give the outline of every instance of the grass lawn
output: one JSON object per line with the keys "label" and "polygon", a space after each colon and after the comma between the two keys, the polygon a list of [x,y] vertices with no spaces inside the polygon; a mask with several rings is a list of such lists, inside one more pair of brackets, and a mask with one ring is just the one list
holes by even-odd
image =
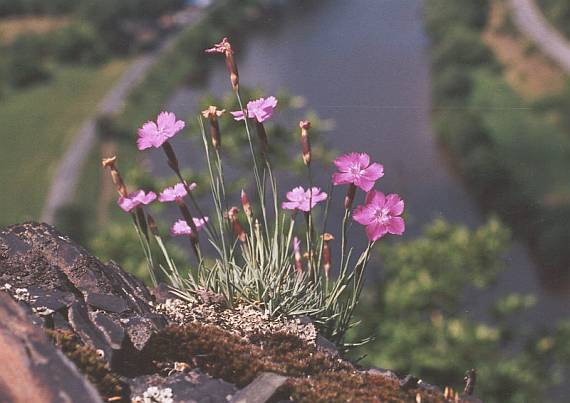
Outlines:
{"label": "grass lawn", "polygon": [[31,219],[37,219],[40,213],[53,175],[60,157],[85,119],[94,114],[97,105],[128,65],[128,61],[119,59],[98,67],[58,67],[49,81],[21,91],[11,93],[0,100],[0,226]]}

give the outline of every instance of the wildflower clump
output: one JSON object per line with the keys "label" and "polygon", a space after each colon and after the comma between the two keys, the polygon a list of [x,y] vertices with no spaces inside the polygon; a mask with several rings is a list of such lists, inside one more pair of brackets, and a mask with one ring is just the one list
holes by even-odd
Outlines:
{"label": "wildflower clump", "polygon": [[[332,174],[331,186],[348,185],[344,203],[344,218],[339,229],[327,228],[327,215],[332,201],[331,194],[313,182],[311,171],[310,121],[300,120],[302,157],[307,170],[307,179],[283,195],[279,188],[272,167],[267,130],[264,125],[277,111],[278,99],[272,96],[249,101],[245,107],[241,99],[237,69],[231,44],[225,39],[206,51],[225,55],[233,91],[240,109],[231,113],[235,124],[241,124],[249,146],[254,198],[250,198],[244,189],[240,195],[231,195],[227,190],[220,126],[225,110],[212,105],[197,115],[207,168],[211,200],[207,204],[196,198],[193,191],[198,185],[182,174],[176,153],[169,140],[186,128],[186,123],[169,112],[161,112],[155,120],[144,123],[138,132],[137,146],[140,151],[162,147],[169,166],[179,181],[158,194],[142,192],[128,193],[113,158],[104,160],[104,166],[109,167],[120,196],[118,205],[131,214],[146,255],[151,276],[155,282],[159,269],[168,278],[175,293],[188,301],[195,301],[202,290],[222,294],[229,307],[249,305],[271,318],[291,318],[307,316],[313,320],[320,333],[342,347],[346,332],[353,325],[352,316],[362,289],[365,270],[370,260],[372,247],[381,238],[388,234],[401,235],[405,229],[403,214],[404,203],[399,196],[374,190],[376,183],[384,174],[383,165],[371,161],[369,154],[353,152],[338,157],[334,162],[338,171]],[[184,270],[188,275],[183,276],[170,256],[153,218],[147,211],[156,198],[161,203],[175,202],[181,215],[170,226],[171,235],[188,237],[195,260]],[[369,243],[356,257],[349,241],[352,220],[363,225]],[[156,242],[162,254],[162,265],[152,255],[151,242]],[[358,188],[364,192],[365,203],[352,209]],[[336,263],[331,250],[340,250],[340,259]],[[234,198],[240,200],[243,213],[232,202]],[[252,133],[254,127],[259,141],[254,141]],[[325,214],[316,214],[322,208]]]}

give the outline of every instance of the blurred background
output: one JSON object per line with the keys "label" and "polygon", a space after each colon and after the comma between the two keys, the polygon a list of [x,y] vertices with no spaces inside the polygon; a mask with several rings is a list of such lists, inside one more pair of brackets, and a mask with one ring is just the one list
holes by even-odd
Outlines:
{"label": "blurred background", "polygon": [[[308,117],[314,124],[314,143],[319,185],[328,190],[332,159],[341,152],[366,151],[386,169],[378,188],[387,193],[399,193],[406,201],[407,230],[403,238],[383,240],[370,271],[359,314],[363,322],[353,337],[373,336],[376,340],[354,351],[354,357],[366,364],[419,375],[429,382],[461,390],[465,370],[478,368],[477,394],[486,402],[565,402],[569,400],[570,328],[570,1],[566,0],[129,0],[0,0],[0,226],[36,219],[53,223],[102,259],[111,259],[144,277],[144,256],[127,218],[116,208],[114,188],[100,166],[101,156],[119,155],[119,166],[131,188],[159,189],[174,182],[159,151],[142,154],[135,149],[136,129],[165,109],[188,122],[188,129],[174,141],[187,172],[197,182],[205,180],[196,115],[211,103],[236,111],[222,56],[205,55],[203,50],[227,35],[235,48],[240,75],[248,99],[275,94],[279,100],[279,115],[270,126],[271,152],[281,168],[281,190],[297,184],[295,173],[302,167],[296,121]],[[229,118],[221,122],[227,162],[234,164],[232,193],[237,204],[240,188],[249,186],[238,128]],[[332,228],[340,222],[342,212],[339,193],[331,214]],[[166,232],[174,212],[157,210]],[[180,245],[175,252],[183,267],[186,252]],[[355,246],[366,240],[355,232]]]}

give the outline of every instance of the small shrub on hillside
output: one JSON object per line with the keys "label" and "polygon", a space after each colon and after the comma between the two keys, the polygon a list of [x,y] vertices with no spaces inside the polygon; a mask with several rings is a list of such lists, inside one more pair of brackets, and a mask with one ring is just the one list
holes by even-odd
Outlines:
{"label": "small shrub on hillside", "polygon": [[93,28],[86,24],[75,24],[64,28],[57,32],[53,38],[53,53],[57,60],[65,63],[86,64],[98,63],[104,60],[106,56],[106,50],[103,42]]}
{"label": "small shrub on hillside", "polygon": [[49,78],[49,72],[44,62],[44,57],[46,46],[42,38],[35,35],[27,34],[20,36],[11,44],[6,53],[5,70],[5,77],[9,84],[16,87],[23,87]]}

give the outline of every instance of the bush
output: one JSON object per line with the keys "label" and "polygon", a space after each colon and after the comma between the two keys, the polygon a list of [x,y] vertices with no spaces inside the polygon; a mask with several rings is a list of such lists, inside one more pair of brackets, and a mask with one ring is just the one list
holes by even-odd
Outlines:
{"label": "bush", "polygon": [[86,24],[73,24],[57,32],[53,39],[53,51],[56,58],[60,61],[66,63],[90,64],[100,62],[104,60],[106,55],[105,45],[93,28]]}
{"label": "bush", "polygon": [[469,70],[481,65],[492,66],[495,64],[495,59],[491,52],[482,41],[479,32],[471,31],[460,26],[450,30],[446,37],[432,50],[432,64],[434,68],[438,70],[452,66],[458,66],[464,69]]}
{"label": "bush", "polygon": [[8,50],[6,57],[5,71],[8,83],[16,87],[23,87],[39,81],[45,80],[49,77],[49,73],[43,61],[44,57],[45,44],[41,38],[35,35],[26,34],[18,37],[12,44]]}
{"label": "bush", "polygon": [[[464,307],[465,295],[473,295],[473,290],[481,289],[487,296],[490,287],[502,269],[501,257],[508,246],[508,231],[495,220],[490,220],[485,226],[473,231],[437,220],[426,228],[424,236],[416,240],[384,247],[382,251],[384,266],[383,280],[362,306],[361,318],[367,329],[360,337],[375,334],[378,340],[366,348],[366,363],[395,369],[403,373],[414,373],[437,384],[444,385],[452,379],[456,379],[453,389],[462,388],[461,379],[455,375],[469,368],[478,368],[476,393],[483,401],[492,403],[543,402],[543,393],[555,379],[553,372],[545,370],[555,359],[533,349],[539,344],[539,336],[523,333],[529,348],[519,348],[514,355],[511,334],[524,331],[514,324],[512,315],[532,304],[532,298],[524,295],[509,295],[497,302],[498,310],[490,303],[490,311],[501,312],[502,317],[492,324],[477,320]],[[552,341],[553,346],[564,348],[564,339]]]}
{"label": "bush", "polygon": [[450,36],[449,30],[457,26],[461,26],[474,31],[480,31],[486,25],[489,8],[489,0],[426,0],[424,8],[424,18],[427,30],[432,38],[436,39],[437,41]]}

